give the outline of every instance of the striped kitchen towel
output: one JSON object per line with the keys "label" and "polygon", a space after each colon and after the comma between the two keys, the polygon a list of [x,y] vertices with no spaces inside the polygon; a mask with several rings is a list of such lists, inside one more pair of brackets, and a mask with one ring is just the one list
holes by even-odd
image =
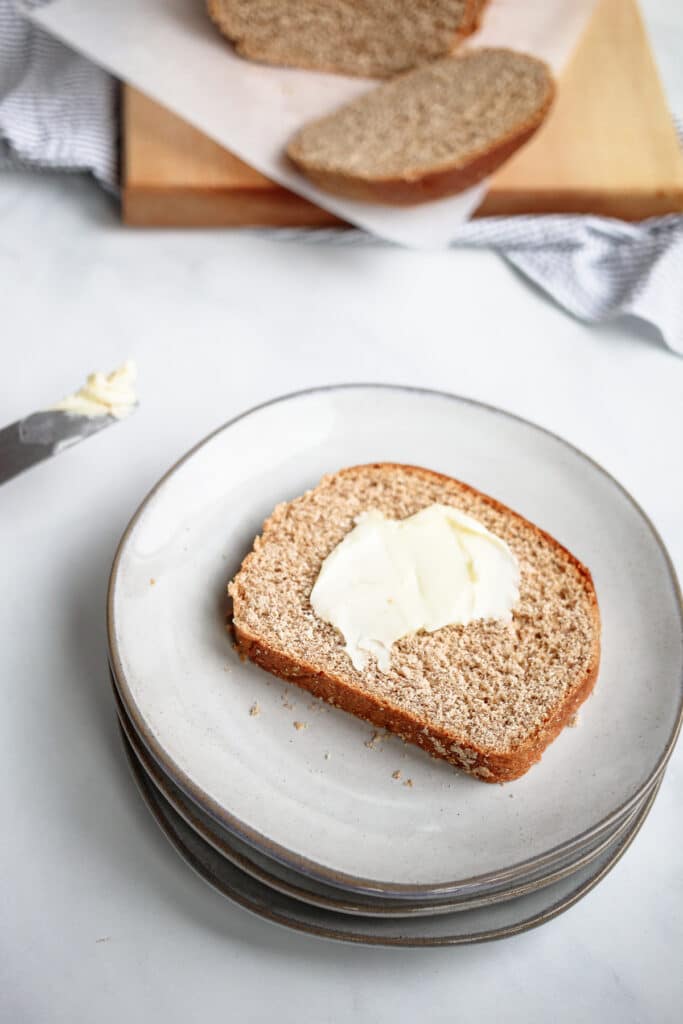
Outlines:
{"label": "striped kitchen towel", "polygon": [[21,10],[41,5],[46,0],[0,0],[0,166],[91,171],[106,187],[115,188],[117,180],[117,85],[109,75],[44,32],[33,27],[21,14]]}
{"label": "striped kitchen towel", "polygon": [[[604,322],[628,314],[656,325],[669,348],[683,355],[683,216],[670,216],[633,224],[595,217],[557,216],[476,219],[461,226],[455,244],[460,247],[493,248],[565,309],[587,322]],[[116,83],[108,74],[23,19],[20,11],[46,0],[0,0],[0,164],[91,171],[104,185],[115,189],[117,182],[117,144]],[[278,239],[305,238],[313,243],[334,240],[340,244],[372,242],[362,231],[279,231],[273,233]]]}
{"label": "striped kitchen towel", "polygon": [[668,347],[683,356],[683,216],[671,215],[633,224],[612,219],[575,215],[486,218],[463,225],[456,244],[497,249],[514,266],[572,314],[586,322],[605,322],[624,315],[635,316],[656,326]]}

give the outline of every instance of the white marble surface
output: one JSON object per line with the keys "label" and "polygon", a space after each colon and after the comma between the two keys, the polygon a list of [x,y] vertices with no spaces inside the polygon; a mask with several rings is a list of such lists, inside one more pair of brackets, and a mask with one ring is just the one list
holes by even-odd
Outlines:
{"label": "white marble surface", "polygon": [[261,399],[311,384],[364,379],[414,383],[448,389],[501,405],[561,433],[595,457],[630,489],[658,525],[681,575],[683,564],[681,441],[683,434],[683,363],[633,322],[591,330],[554,307],[490,253],[414,253],[379,247],[306,246],[228,232],[138,232],[120,227],[113,202],[81,178],[0,176],[0,337],[3,357],[0,420],[7,423],[69,392],[93,368],[112,368],[130,355],[139,362],[141,405],[136,415],[0,488],[2,714],[0,720],[2,831],[0,841],[0,1019],[15,1024],[221,1020],[313,1022],[502,1019],[515,1022],[672,1022],[681,1020],[683,747],[676,750],[655,808],[631,850],[599,888],[566,915],[536,931],[496,944],[451,950],[397,951],[344,947],[288,933],[222,901],[184,866],[159,833],[132,786],[119,749],[105,663],[104,600],[109,566],[118,537],[140,497],[178,455],[218,423]]}

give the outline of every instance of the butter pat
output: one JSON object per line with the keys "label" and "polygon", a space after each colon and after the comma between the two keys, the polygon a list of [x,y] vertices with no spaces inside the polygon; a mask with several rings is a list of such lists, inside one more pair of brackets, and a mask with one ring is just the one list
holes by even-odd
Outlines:
{"label": "butter pat", "polygon": [[119,419],[123,418],[131,412],[137,402],[134,386],[137,374],[135,363],[128,360],[118,369],[109,374],[96,372],[89,375],[84,386],[78,391],[68,396],[51,407],[52,410],[69,412],[75,415],[90,417],[109,415]]}
{"label": "butter pat", "polygon": [[451,624],[465,625],[479,619],[511,620],[513,608],[519,598],[519,565],[507,544],[475,519],[450,506],[434,504],[401,521],[388,519],[376,509],[358,515],[355,526],[324,561],[309,598],[317,616],[339,629],[344,637],[346,650],[355,668],[362,672],[370,654],[375,655],[380,671],[388,672],[393,642],[421,630],[432,632]]}

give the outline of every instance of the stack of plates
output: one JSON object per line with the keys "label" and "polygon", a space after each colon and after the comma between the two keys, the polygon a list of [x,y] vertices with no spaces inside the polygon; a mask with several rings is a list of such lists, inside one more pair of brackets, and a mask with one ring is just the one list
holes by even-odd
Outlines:
{"label": "stack of plates", "polygon": [[[448,395],[406,388],[349,386],[309,391],[258,407],[221,428],[174,466],[142,504],[123,537],[112,572],[108,611],[110,666],[125,747],[138,787],[160,827],[187,862],[219,892],[264,917],[305,932],[347,941],[392,945],[445,945],[499,938],[538,925],[571,906],[599,882],[629,847],[650,810],[679,729],[683,710],[683,633],[680,596],[670,561],[655,530],[624,489],[588,458],[555,436],[503,412]],[[484,784],[238,660],[225,631],[225,587],[269,511],[342,466],[373,460],[421,464],[466,481],[523,513],[571,549],[593,572],[603,619],[603,656],[595,693],[580,711],[578,727],[566,729],[526,777],[503,786]]]}

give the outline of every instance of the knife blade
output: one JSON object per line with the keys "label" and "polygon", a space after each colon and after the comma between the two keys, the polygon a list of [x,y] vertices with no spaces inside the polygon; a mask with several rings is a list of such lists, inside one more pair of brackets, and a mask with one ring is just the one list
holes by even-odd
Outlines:
{"label": "knife blade", "polygon": [[116,418],[110,415],[94,416],[85,416],[69,412],[49,410],[32,414],[0,430],[0,485],[34,465],[59,453],[116,422]]}

